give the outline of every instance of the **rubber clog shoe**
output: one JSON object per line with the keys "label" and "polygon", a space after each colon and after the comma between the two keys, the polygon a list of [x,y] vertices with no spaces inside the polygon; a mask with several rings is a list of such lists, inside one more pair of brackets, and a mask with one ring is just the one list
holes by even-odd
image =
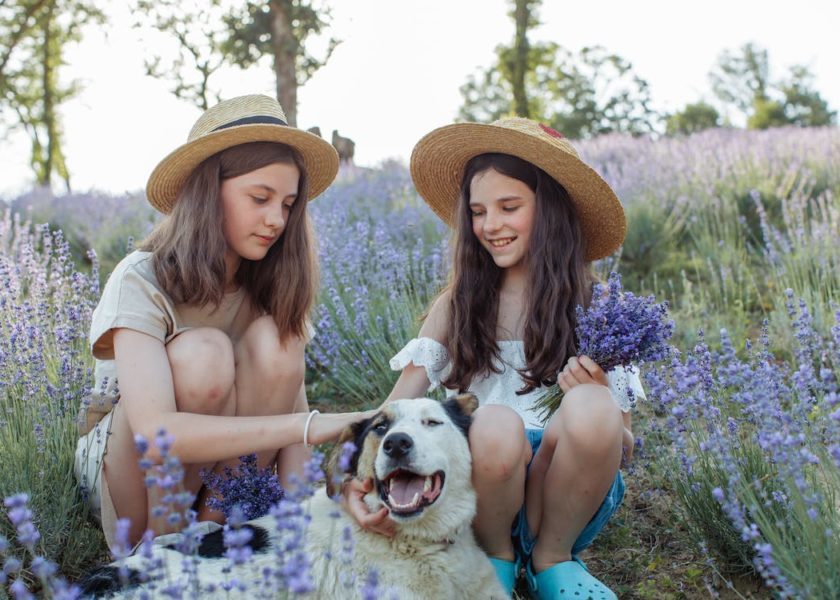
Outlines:
{"label": "rubber clog shoe", "polygon": [[530,561],[526,568],[526,580],[531,593],[540,600],[558,600],[563,599],[586,600],[617,600],[617,596],[605,585],[589,573],[583,563],[575,559],[554,565],[538,574],[534,574]]}
{"label": "rubber clog shoe", "polygon": [[499,581],[509,597],[512,595],[519,569],[518,563],[490,557],[490,561],[493,566]]}

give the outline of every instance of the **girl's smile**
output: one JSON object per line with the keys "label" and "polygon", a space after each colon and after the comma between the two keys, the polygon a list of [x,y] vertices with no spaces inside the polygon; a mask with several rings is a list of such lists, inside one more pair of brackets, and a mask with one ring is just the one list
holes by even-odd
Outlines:
{"label": "girl's smile", "polygon": [[536,200],[534,192],[523,182],[491,169],[475,175],[470,185],[470,210],[472,214],[472,228],[474,234],[484,248],[489,252],[497,266],[504,269],[524,266],[523,259],[527,256],[536,208]]}

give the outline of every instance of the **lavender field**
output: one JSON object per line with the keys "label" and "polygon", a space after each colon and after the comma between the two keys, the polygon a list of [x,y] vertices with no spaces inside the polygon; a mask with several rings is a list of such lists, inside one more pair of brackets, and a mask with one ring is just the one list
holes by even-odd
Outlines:
{"label": "lavender field", "polygon": [[[625,473],[629,491],[623,507],[584,559],[621,598],[840,598],[840,266],[840,129],[823,128],[756,131],[712,130],[688,137],[657,140],[605,137],[579,144],[582,154],[615,188],[628,213],[628,237],[620,252],[596,265],[602,275],[618,270],[626,288],[668,301],[676,324],[673,356],[644,370],[648,399],[635,413],[636,457]],[[27,598],[28,590],[57,598],[75,598],[72,583],[93,566],[109,559],[101,534],[85,516],[72,469],[77,410],[90,388],[92,362],[86,347],[87,326],[105,276],[136,239],[146,235],[156,218],[141,196],[117,198],[88,194],[62,198],[37,191],[0,207],[0,488],[9,518],[0,519],[0,597]],[[376,405],[387,394],[397,375],[388,369],[388,359],[418,331],[420,315],[446,278],[448,233],[417,196],[405,166],[390,162],[375,170],[345,168],[333,188],[311,205],[321,253],[321,296],[312,320],[317,333],[307,355],[310,403],[328,409]],[[302,556],[274,574],[280,598],[317,585]],[[358,597],[375,597],[375,578],[358,583]],[[247,556],[232,552],[232,572],[247,573]],[[295,511],[288,504],[275,512],[280,521]]]}

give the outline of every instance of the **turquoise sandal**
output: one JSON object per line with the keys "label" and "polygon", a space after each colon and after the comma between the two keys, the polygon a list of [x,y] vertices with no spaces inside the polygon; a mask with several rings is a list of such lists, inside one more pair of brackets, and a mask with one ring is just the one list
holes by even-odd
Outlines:
{"label": "turquoise sandal", "polygon": [[558,600],[567,598],[577,600],[617,600],[617,596],[606,586],[588,572],[584,564],[577,557],[572,560],[559,563],[535,575],[530,561],[526,568],[526,580],[531,593],[540,600]]}
{"label": "turquoise sandal", "polygon": [[497,578],[509,597],[512,595],[519,569],[519,563],[490,557],[488,557],[494,568]]}

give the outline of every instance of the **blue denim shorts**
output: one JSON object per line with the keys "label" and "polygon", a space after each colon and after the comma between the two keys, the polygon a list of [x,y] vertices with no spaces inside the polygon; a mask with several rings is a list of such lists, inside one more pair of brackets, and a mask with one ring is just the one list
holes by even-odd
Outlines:
{"label": "blue denim shorts", "polygon": [[[625,487],[620,471],[619,471],[598,510],[577,538],[570,553],[575,556],[589,546],[604,527],[620,505],[624,497]],[[525,506],[523,505],[513,522],[512,529],[512,537],[515,548],[524,564],[530,557],[537,540],[530,533],[527,522]],[[541,443],[543,435],[543,429],[526,429],[525,432],[533,450],[532,461]]]}

